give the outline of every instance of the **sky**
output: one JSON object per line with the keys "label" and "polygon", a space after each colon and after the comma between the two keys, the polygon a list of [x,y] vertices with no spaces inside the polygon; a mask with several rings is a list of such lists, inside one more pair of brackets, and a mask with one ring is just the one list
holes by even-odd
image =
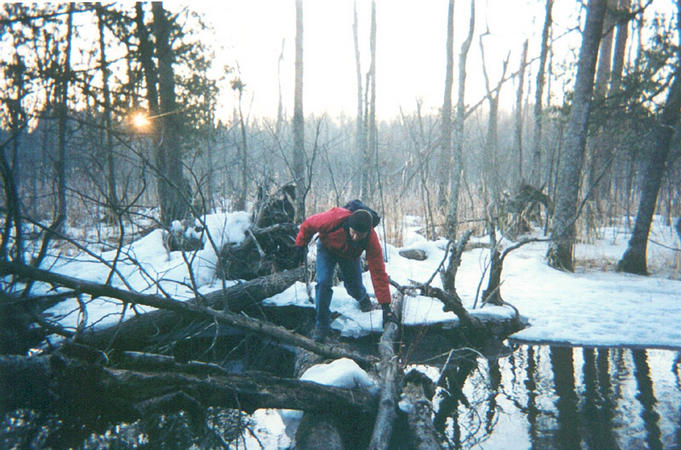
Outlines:
{"label": "sky", "polygon": [[[293,98],[295,24],[295,0],[251,0],[247,1],[204,2],[191,3],[191,8],[206,14],[206,21],[215,27],[216,66],[232,65],[247,85],[248,105],[254,115],[275,116],[280,82],[285,106],[290,112]],[[424,110],[436,110],[441,106],[444,89],[446,26],[448,2],[444,0],[377,0],[377,113],[379,120],[398,116],[401,111],[414,111],[417,100],[423,101]],[[356,69],[352,31],[353,0],[308,0],[304,3],[304,114],[354,115],[356,111]],[[510,54],[508,73],[518,70],[523,41],[529,39],[529,60],[538,55],[544,17],[543,0],[476,0],[476,34],[469,54],[466,103],[477,103],[485,91],[481,68],[479,34],[486,30],[490,32],[484,39],[485,52],[491,84],[495,85],[501,75],[502,61]],[[366,73],[369,66],[369,41],[370,1],[359,0],[357,4],[362,72]],[[455,3],[455,61],[468,28],[470,2],[460,0]],[[576,2],[555,2],[556,29],[558,33],[576,25],[578,19]],[[511,109],[516,87],[508,87],[500,102]],[[221,103],[223,111],[230,112],[233,102],[232,95],[228,92]],[[284,57],[280,71],[278,64],[283,45]],[[529,68],[533,79],[536,75],[536,63]],[[559,44],[556,49],[567,55]]]}
{"label": "sky", "polygon": [[[545,263],[546,243],[532,243],[513,251],[506,259],[502,275],[501,296],[517,308],[528,326],[509,337],[517,342],[538,343],[567,343],[577,346],[620,346],[681,350],[681,247],[678,235],[657,216],[651,233],[648,257],[650,277],[615,272],[614,266],[625,250],[630,235],[621,224],[600,230],[600,239],[592,244],[579,243],[576,248],[577,269],[573,274],[552,269]],[[146,293],[158,293],[153,281],[162,280],[163,289],[177,299],[192,299],[189,273],[180,252],[167,252],[163,245],[162,230],[156,230],[124,248],[118,267],[133,289]],[[429,241],[417,233],[419,219],[410,217],[402,247],[386,246],[386,269],[390,277],[402,285],[408,285],[410,281],[424,282],[430,278],[442,259],[446,245],[445,240]],[[510,318],[514,313],[510,307],[489,306],[473,308],[481,280],[484,276],[488,255],[488,249],[479,248],[464,252],[457,276],[457,291],[469,313],[480,318]],[[330,326],[345,336],[355,337],[382,332],[382,318],[380,309],[363,314],[342,287],[334,287],[331,309],[339,314]],[[341,359],[324,366],[316,366],[304,375],[305,379],[338,386],[360,385],[375,389],[375,381],[352,361]],[[259,429],[266,430],[259,437],[270,448],[286,447],[295,426],[300,414],[289,411],[259,410],[254,416]],[[419,296],[404,298],[403,323],[413,325],[446,322],[454,324],[459,321],[453,313],[443,311],[443,305],[434,299]],[[70,276],[105,282],[109,268],[88,256],[47,258],[42,267]],[[241,242],[249,225],[249,214],[245,212],[207,215],[206,224],[218,248],[226,242]],[[201,293],[206,294],[221,288],[221,281],[214,276],[216,252],[208,244],[192,261],[195,279]],[[119,319],[120,303],[99,297],[88,304],[86,321],[99,327],[115,324]],[[264,302],[271,305],[314,308],[308,301],[306,285],[297,283]],[[64,326],[75,326],[83,317],[75,300],[62,303],[47,311]],[[427,260],[418,262],[400,257],[399,249],[424,249]],[[374,292],[368,274],[364,273],[364,282],[369,293]],[[145,270],[130,264],[127,255],[141,262]],[[105,252],[101,254],[107,261],[115,258],[115,252]],[[49,290],[49,286],[37,284],[35,290]],[[314,246],[310,246],[309,261],[314,260]],[[487,242],[487,237],[474,237],[472,241]],[[433,284],[441,288],[439,277],[435,277]],[[118,279],[113,286],[124,287]]]}

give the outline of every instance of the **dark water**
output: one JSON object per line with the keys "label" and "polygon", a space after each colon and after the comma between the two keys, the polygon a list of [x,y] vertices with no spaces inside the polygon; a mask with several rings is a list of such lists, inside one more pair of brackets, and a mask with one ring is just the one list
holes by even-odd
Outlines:
{"label": "dark water", "polygon": [[[453,446],[461,448],[506,449],[544,448],[627,449],[681,449],[681,352],[665,350],[636,350],[616,348],[581,348],[520,345],[511,354],[498,359],[460,357],[448,372],[446,390],[441,390],[434,401],[436,428],[444,432]],[[462,391],[463,397],[455,395]]]}

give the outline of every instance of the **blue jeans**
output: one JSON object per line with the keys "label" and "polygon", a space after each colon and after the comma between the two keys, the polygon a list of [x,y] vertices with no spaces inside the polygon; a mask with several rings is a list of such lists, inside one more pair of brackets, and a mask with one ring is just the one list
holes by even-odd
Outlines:
{"label": "blue jeans", "polygon": [[316,312],[315,323],[317,330],[328,331],[330,324],[330,305],[333,292],[332,286],[334,271],[336,264],[340,268],[345,288],[349,295],[358,301],[362,300],[367,294],[364,286],[362,282],[362,274],[360,262],[360,258],[350,259],[341,258],[337,257],[328,251],[319,240],[317,246],[316,273],[317,278],[315,304]]}

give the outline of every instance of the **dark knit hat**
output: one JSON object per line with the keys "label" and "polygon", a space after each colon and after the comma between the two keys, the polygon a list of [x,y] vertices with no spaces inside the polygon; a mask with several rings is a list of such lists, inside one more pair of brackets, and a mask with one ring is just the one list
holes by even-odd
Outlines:
{"label": "dark knit hat", "polygon": [[367,210],[363,209],[357,209],[348,219],[348,225],[352,228],[358,232],[363,233],[368,232],[372,228],[373,224],[373,218],[371,214]]}

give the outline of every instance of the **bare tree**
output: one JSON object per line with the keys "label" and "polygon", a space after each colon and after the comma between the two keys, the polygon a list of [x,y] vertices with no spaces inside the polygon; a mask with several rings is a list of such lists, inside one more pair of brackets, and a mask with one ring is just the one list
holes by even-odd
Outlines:
{"label": "bare tree", "polygon": [[236,118],[239,124],[240,138],[237,145],[239,155],[240,171],[240,182],[237,200],[234,207],[238,210],[245,210],[249,184],[248,181],[248,157],[249,151],[248,147],[247,134],[242,107],[242,99],[243,91],[245,86],[241,79],[237,78],[231,82],[232,89],[237,93],[237,105]]}
{"label": "bare tree", "polygon": [[377,147],[376,104],[376,7],[375,0],[372,0],[371,7],[370,40],[370,68],[367,74],[366,93],[366,120],[364,129],[367,137],[367,145],[365,147],[360,169],[362,178],[360,198],[371,199],[373,195],[374,187],[369,181],[372,178],[370,174],[372,163],[372,157],[376,155]]}
{"label": "bare tree", "polygon": [[294,139],[293,160],[293,166],[294,178],[296,185],[296,221],[301,223],[305,216],[305,160],[304,137],[303,94],[303,4],[302,0],[296,0],[296,26],[295,49],[295,75],[294,98],[293,135]]}
{"label": "bare tree", "polygon": [[552,22],[552,12],[553,0],[546,0],[545,17],[542,35],[541,47],[536,81],[534,111],[534,124],[532,148],[532,161],[530,169],[529,181],[538,187],[541,185],[541,166],[543,114],[542,101],[544,91],[546,65],[549,47],[549,33]]}
{"label": "bare tree", "polygon": [[484,160],[483,170],[486,175],[486,184],[491,186],[494,197],[496,198],[501,190],[500,173],[497,162],[498,148],[498,109],[500,92],[505,79],[510,55],[510,51],[507,55],[502,65],[502,72],[500,80],[494,90],[490,86],[490,82],[487,70],[484,51],[483,38],[488,32],[480,35],[480,45],[482,66],[489,108],[487,133],[485,140],[483,161]]}
{"label": "bare tree", "polygon": [[450,0],[448,8],[447,25],[446,64],[445,84],[443,104],[441,112],[441,127],[440,150],[438,170],[438,206],[442,211],[446,210],[447,185],[449,178],[453,158],[452,151],[452,96],[453,74],[454,6],[454,0]]}
{"label": "bare tree", "polygon": [[580,174],[583,165],[588,121],[590,113],[596,63],[606,7],[606,0],[589,0],[585,26],[578,64],[574,95],[564,140],[564,148],[558,177],[555,209],[552,216],[552,240],[547,253],[548,264],[552,267],[572,271],[574,270],[573,251],[575,236],[575,223],[577,216],[577,206],[580,181]]}
{"label": "bare tree", "polygon": [[357,106],[356,129],[356,145],[357,159],[360,163],[359,177],[357,179],[356,191],[361,195],[363,184],[365,180],[363,164],[361,164],[365,153],[367,144],[364,130],[363,98],[362,77],[359,44],[358,26],[357,3],[355,0],[353,7],[353,38],[356,70],[357,90]]}
{"label": "bare tree", "polygon": [[95,5],[96,11],[99,37],[100,67],[102,83],[103,106],[105,129],[105,148],[107,175],[107,203],[111,208],[112,217],[117,216],[118,202],[116,186],[113,134],[113,128],[111,98],[109,83],[109,70],[106,52],[105,31],[105,8],[100,2]]}
{"label": "bare tree", "polygon": [[522,134],[523,128],[523,109],[522,105],[523,101],[523,94],[525,75],[525,70],[527,62],[528,40],[524,41],[520,64],[518,71],[518,85],[516,93],[514,128],[514,145],[517,157],[517,172],[515,178],[516,183],[521,184],[523,183],[523,173],[522,169],[523,163],[523,138]]}
{"label": "bare tree", "polygon": [[57,179],[57,217],[55,221],[56,226],[61,229],[65,222],[67,217],[67,205],[66,192],[67,188],[66,173],[66,143],[68,131],[67,115],[68,109],[69,88],[71,72],[71,58],[73,31],[73,16],[74,4],[69,4],[67,17],[66,46],[57,89],[58,95],[57,111],[58,119],[58,142],[57,155],[55,161],[55,167]]}
{"label": "bare tree", "polygon": [[450,173],[449,186],[449,202],[445,226],[447,238],[452,242],[456,239],[458,214],[458,198],[460,189],[463,166],[463,147],[465,114],[466,114],[464,99],[466,72],[466,62],[468,53],[473,39],[475,20],[475,1],[471,0],[469,22],[469,28],[467,36],[461,47],[461,51],[459,55],[458,97],[454,127],[454,135],[455,147],[453,155],[452,169]]}

